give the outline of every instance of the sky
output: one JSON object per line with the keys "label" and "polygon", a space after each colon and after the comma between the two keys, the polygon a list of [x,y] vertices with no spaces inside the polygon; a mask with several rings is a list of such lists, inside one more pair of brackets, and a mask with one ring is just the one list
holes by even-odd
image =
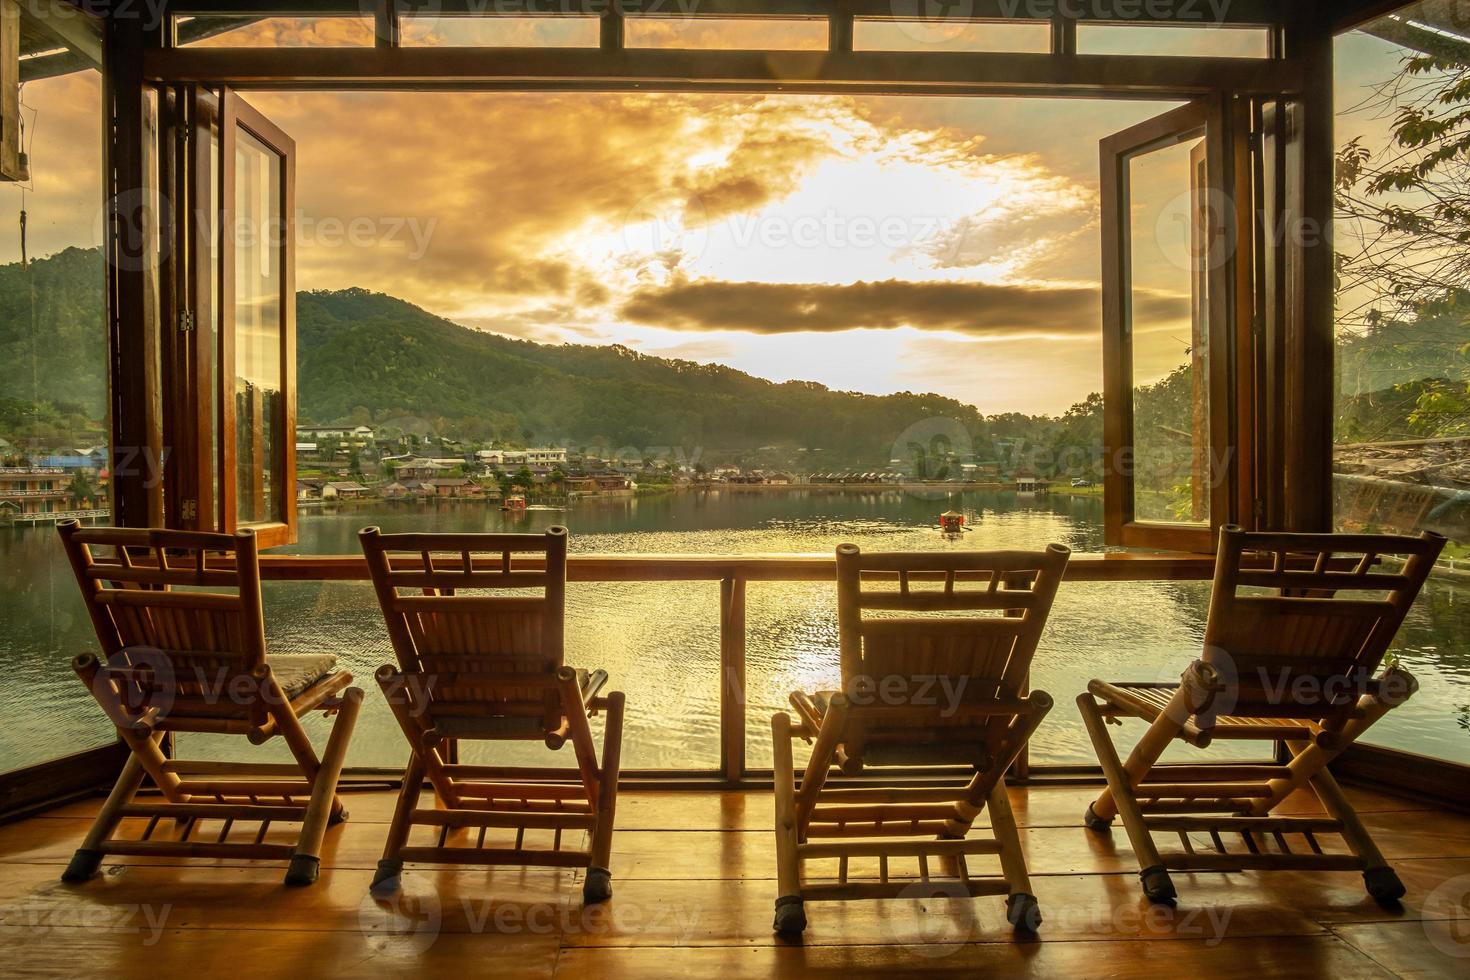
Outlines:
{"label": "sky", "polygon": [[[1168,103],[941,97],[734,96],[678,94],[258,93],[245,97],[297,140],[297,284],[302,289],[364,288],[392,294],[468,326],[548,343],[623,344],[654,355],[726,364],[772,380],[802,379],[864,392],[935,391],[975,405],[983,412],[1059,413],[1101,387],[1098,140],[1171,107]],[[99,131],[95,75],[31,82],[23,91],[34,178],[29,189],[6,188],[5,210],[16,215],[24,192],[31,256],[99,241]],[[1151,160],[1134,181],[1134,298],[1141,382],[1154,381],[1182,362],[1190,344],[1186,150]],[[212,43],[355,43],[372,40],[360,23],[262,24]],[[688,29],[654,23],[629,44],[696,47],[730,42],[717,25]],[[543,22],[499,28],[498,43],[584,43],[579,25],[549,27]],[[920,49],[987,43],[921,26],[871,43]],[[1352,91],[1353,71],[1381,69],[1388,46],[1370,40],[1349,50],[1341,91]],[[410,43],[465,43],[464,26],[408,24]],[[738,44],[821,45],[826,34],[796,32],[776,42],[744,25]],[[17,223],[0,213],[0,261],[18,256]],[[997,43],[1022,49],[1038,40],[1015,30]]]}

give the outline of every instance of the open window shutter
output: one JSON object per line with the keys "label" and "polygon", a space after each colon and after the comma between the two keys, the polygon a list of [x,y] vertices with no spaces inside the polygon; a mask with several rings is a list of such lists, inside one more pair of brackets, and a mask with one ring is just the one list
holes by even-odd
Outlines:
{"label": "open window shutter", "polygon": [[1231,101],[1223,99],[1189,103],[1109,137],[1100,144],[1102,223],[1104,357],[1105,539],[1110,545],[1194,551],[1211,551],[1220,525],[1238,520],[1241,505],[1240,404],[1236,365],[1250,336],[1250,235],[1251,195],[1232,135],[1238,130]]}
{"label": "open window shutter", "polygon": [[295,483],[296,362],[294,258],[294,201],[295,149],[293,140],[229,88],[218,92],[182,85],[168,96],[173,118],[175,249],[171,260],[174,304],[167,390],[172,456],[168,466],[170,524],[179,527],[231,531],[244,526],[254,527],[264,548],[296,540]]}

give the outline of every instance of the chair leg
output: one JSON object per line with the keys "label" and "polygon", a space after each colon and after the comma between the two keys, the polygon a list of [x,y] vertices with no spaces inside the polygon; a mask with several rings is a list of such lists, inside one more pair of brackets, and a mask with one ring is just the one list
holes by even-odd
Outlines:
{"label": "chair leg", "polygon": [[1353,807],[1330,772],[1325,768],[1313,775],[1310,782],[1327,811],[1340,825],[1340,832],[1353,854],[1363,862],[1365,887],[1371,897],[1380,904],[1392,907],[1406,894],[1405,886],[1387,862]]}
{"label": "chair leg", "polygon": [[74,854],[62,876],[63,881],[71,883],[86,881],[96,873],[105,854],[103,846],[121,821],[120,809],[134,798],[145,776],[144,766],[136,754],[130,754],[117,781],[100,809],[81,846]]}
{"label": "chair leg", "polygon": [[604,731],[601,780],[599,791],[598,816],[590,844],[590,861],[583,889],[584,904],[594,904],[607,900],[612,895],[611,876],[609,868],[620,768],[621,745],[625,698],[623,692],[611,692],[607,698],[606,726]]}
{"label": "chair leg", "polygon": [[806,920],[801,892],[795,801],[795,780],[789,715],[780,711],[772,719],[776,849],[778,888],[773,929],[781,935],[793,938],[799,937],[806,927]]}
{"label": "chair leg", "polygon": [[334,813],[341,813],[336,792],[350,739],[364,696],[360,688],[350,687],[341,694],[342,703],[335,720],[314,779],[299,839],[285,878],[287,885],[309,885],[318,877],[321,850],[327,825]]}
{"label": "chair leg", "polygon": [[1016,930],[1035,933],[1042,921],[1039,905],[1033,892],[1016,822],[1009,801],[1004,777],[996,781],[989,795],[988,804],[990,808],[993,834],[1000,846],[999,858],[1009,891],[1007,902],[1007,920]]}
{"label": "chair leg", "polygon": [[417,748],[411,755],[403,780],[386,840],[383,855],[378,864],[370,889],[375,893],[390,892],[398,887],[403,865],[400,854],[408,839],[412,824],[412,816],[422,792],[426,766]]}
{"label": "chair leg", "polygon": [[[1140,877],[1145,895],[1153,902],[1171,902],[1177,894],[1146,824],[1131,783],[1117,754],[1116,749],[1106,729],[1106,723],[1091,693],[1084,693],[1077,698],[1078,707],[1088,731],[1107,781],[1111,800],[1123,822],[1131,844],[1140,865]],[[1097,818],[1097,812],[1090,805],[1089,818]]]}

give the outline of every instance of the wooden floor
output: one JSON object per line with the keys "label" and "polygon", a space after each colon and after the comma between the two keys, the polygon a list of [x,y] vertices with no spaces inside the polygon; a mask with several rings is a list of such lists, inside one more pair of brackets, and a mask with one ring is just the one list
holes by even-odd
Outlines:
{"label": "wooden floor", "polygon": [[1044,787],[1011,791],[1045,920],[1039,939],[1016,941],[1004,921],[1001,898],[809,904],[810,925],[803,944],[782,943],[769,931],[775,894],[769,793],[624,792],[614,847],[614,897],[606,906],[583,912],[578,878],[572,872],[448,870],[409,866],[399,898],[380,902],[367,894],[393,801],[387,792],[352,792],[349,823],[329,831],[321,880],[309,889],[286,889],[280,867],[240,862],[205,865],[158,859],[115,859],[85,885],[63,885],[57,879],[98,803],[83,801],[0,829],[0,976],[364,976],[446,971],[449,975],[685,978],[880,973],[884,976],[993,973],[1000,976],[1417,977],[1470,975],[1470,819],[1383,795],[1353,790],[1366,821],[1410,890],[1402,909],[1385,911],[1368,900],[1355,873],[1175,873],[1181,896],[1177,909],[1150,906],[1142,899],[1122,829],[1101,838],[1082,829],[1077,820],[1094,791],[1085,787]]}

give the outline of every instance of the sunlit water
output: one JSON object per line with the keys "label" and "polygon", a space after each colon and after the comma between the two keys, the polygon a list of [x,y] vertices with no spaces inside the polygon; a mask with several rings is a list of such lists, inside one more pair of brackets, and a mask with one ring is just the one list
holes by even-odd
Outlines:
{"label": "sunlit water", "polygon": [[[358,529],[375,523],[387,530],[534,531],[555,523],[570,526],[573,553],[704,554],[830,553],[841,542],[854,541],[866,550],[1033,548],[1057,541],[1078,552],[1100,550],[1102,512],[1098,498],[976,493],[936,500],[900,494],[743,493],[686,494],[581,503],[571,509],[512,516],[478,503],[382,505],[303,510],[296,553],[356,553]],[[709,769],[719,757],[718,582],[573,584],[569,588],[567,646],[570,663],[608,669],[614,686],[628,695],[623,765],[638,768]],[[0,770],[55,757],[111,737],[101,713],[67,665],[69,657],[96,644],[52,528],[0,530],[0,651],[7,667],[0,679],[6,722],[0,729]],[[1066,583],[1059,594],[1032,670],[1033,686],[1052,693],[1057,705],[1032,741],[1034,761],[1083,764],[1094,760],[1073,701],[1090,678],[1171,680],[1198,652],[1208,600],[1205,583]],[[392,660],[392,652],[369,585],[334,583],[267,583],[265,597],[270,644],[277,652],[333,651],[369,693],[348,761],[359,766],[399,766],[407,750],[371,677],[375,667]],[[769,719],[793,690],[831,687],[838,679],[834,593],[830,583],[751,583],[748,588],[748,755],[751,766],[770,765]],[[1435,579],[1426,588],[1397,642],[1397,654],[1421,682],[1421,693],[1374,728],[1373,741],[1470,763],[1470,734],[1463,723],[1470,698],[1470,660],[1461,647],[1470,630],[1470,588],[1458,581]],[[935,525],[939,510],[962,508],[974,529],[957,542],[944,541]],[[188,736],[186,752],[210,748],[236,756],[254,751],[244,741]],[[504,747],[478,746],[468,758],[507,758]],[[320,737],[324,722],[314,717],[309,728]],[[515,759],[546,750],[519,748]]]}

